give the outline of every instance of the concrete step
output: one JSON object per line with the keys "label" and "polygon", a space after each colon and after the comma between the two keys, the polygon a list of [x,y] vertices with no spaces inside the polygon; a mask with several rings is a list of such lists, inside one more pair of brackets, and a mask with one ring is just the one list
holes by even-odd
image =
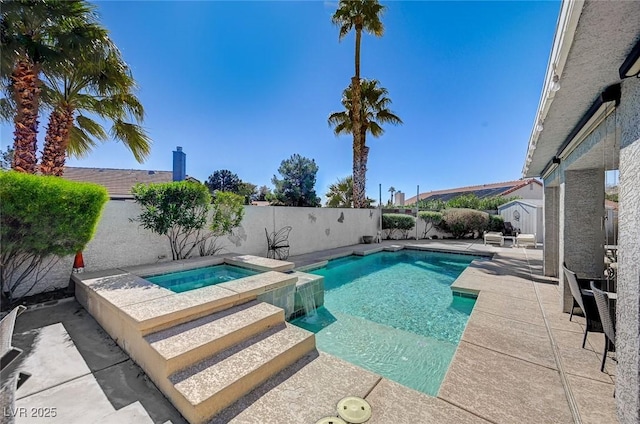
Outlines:
{"label": "concrete step", "polygon": [[102,424],[122,424],[126,423],[147,424],[154,424],[154,422],[140,402],[137,401],[101,418],[99,421]]}
{"label": "concrete step", "polygon": [[146,340],[161,358],[157,365],[163,367],[162,375],[167,376],[203,360],[264,331],[276,325],[284,322],[284,312],[281,308],[262,302],[253,301],[182,324],[168,329],[145,336]]}
{"label": "concrete step", "polygon": [[170,379],[175,389],[181,396],[177,396],[174,403],[189,422],[194,423],[204,422],[274,375],[293,363],[315,348],[315,334],[289,324],[284,323],[182,371],[173,374]]}

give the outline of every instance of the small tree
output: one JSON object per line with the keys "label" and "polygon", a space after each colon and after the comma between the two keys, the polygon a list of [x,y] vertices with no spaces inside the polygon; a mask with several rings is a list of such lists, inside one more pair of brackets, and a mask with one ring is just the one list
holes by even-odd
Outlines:
{"label": "small tree", "polygon": [[[3,296],[9,305],[16,300],[17,295],[23,296],[29,293],[42,279],[61,257],[72,254],[83,249],[93,236],[104,206],[108,199],[106,188],[94,184],[73,182],[54,177],[39,176],[3,170],[0,174],[0,261],[0,284]],[[23,287],[26,283],[31,285],[27,288]]]}
{"label": "small tree", "polygon": [[200,244],[203,237],[202,231],[206,224],[211,198],[206,186],[188,181],[148,184],[136,184],[132,190],[134,198],[142,208],[142,212],[137,219],[142,227],[160,235],[164,235],[169,239],[173,260],[188,258],[196,247]]}
{"label": "small tree", "polygon": [[209,189],[210,193],[213,194],[217,191],[222,191],[226,192],[239,193],[239,189],[242,182],[237,174],[233,173],[228,170],[224,169],[222,170],[217,170],[211,175],[209,177],[205,184]]}
{"label": "small tree", "polygon": [[257,186],[251,183],[245,182],[244,181],[239,184],[237,193],[236,194],[240,195],[243,199],[244,204],[251,204],[251,202],[257,198]]}
{"label": "small tree", "polygon": [[283,160],[278,170],[283,179],[280,180],[274,175],[271,182],[275,185],[274,195],[278,202],[286,206],[297,206],[302,207],[307,206],[316,207],[320,206],[320,199],[316,194],[314,187],[316,182],[316,176],[318,168],[314,160],[302,156],[298,154],[293,154],[290,159]]}
{"label": "small tree", "polygon": [[422,238],[427,238],[428,233],[432,228],[437,228],[441,225],[443,217],[442,213],[434,211],[420,211],[418,214],[419,219],[425,222],[425,228],[423,233]]}
{"label": "small tree", "polygon": [[267,197],[271,194],[271,190],[265,185],[259,187],[257,196],[257,200],[260,201],[267,201]]}
{"label": "small tree", "polygon": [[412,215],[399,214],[395,214],[392,213],[388,214],[382,214],[382,229],[386,231],[387,235],[387,239],[396,238],[392,237],[396,232],[400,232],[401,236],[406,239],[408,236],[408,232],[414,227],[415,223],[415,219]]}
{"label": "small tree", "polygon": [[490,231],[499,232],[503,232],[504,230],[504,219],[503,217],[499,215],[495,215],[491,214],[489,217],[489,222],[487,230]]}
{"label": "small tree", "polygon": [[200,256],[215,255],[224,248],[218,242],[218,238],[223,236],[232,234],[234,228],[239,226],[244,216],[244,199],[242,196],[228,192],[218,192],[211,208],[212,212],[211,224],[209,225],[210,233],[204,236],[199,245],[199,250]]}

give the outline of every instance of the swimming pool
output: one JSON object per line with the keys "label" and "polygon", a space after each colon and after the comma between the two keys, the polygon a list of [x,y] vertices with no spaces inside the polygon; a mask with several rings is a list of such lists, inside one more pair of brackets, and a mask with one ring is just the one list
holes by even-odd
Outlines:
{"label": "swimming pool", "polygon": [[475,298],[454,293],[449,287],[457,277],[473,260],[482,258],[473,256],[403,250],[399,252],[385,252],[363,257],[352,256],[330,261],[326,267],[309,272],[326,277],[324,306],[318,309],[315,315],[297,319],[292,323],[316,333],[317,348],[416,390],[435,396],[445,375],[475,303]]}
{"label": "swimming pool", "polygon": [[149,277],[145,277],[146,280],[175,292],[183,292],[238,279],[250,276],[256,275],[260,272],[225,264],[199,268],[191,270],[158,275]]}

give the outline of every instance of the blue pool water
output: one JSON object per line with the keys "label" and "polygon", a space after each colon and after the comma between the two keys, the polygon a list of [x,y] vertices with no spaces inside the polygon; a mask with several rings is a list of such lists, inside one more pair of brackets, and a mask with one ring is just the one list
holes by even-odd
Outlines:
{"label": "blue pool water", "polygon": [[208,267],[147,277],[144,279],[175,292],[183,292],[207,286],[221,283],[258,274],[258,272],[238,267],[227,265],[218,265]]}
{"label": "blue pool water", "polygon": [[475,299],[454,294],[449,287],[460,273],[477,257],[405,250],[398,252],[381,253],[363,257],[352,256],[332,261],[326,267],[310,272],[325,277],[325,303],[314,316],[298,318],[292,323],[316,333],[317,347],[322,350],[402,384],[428,394],[436,396],[475,303]]}

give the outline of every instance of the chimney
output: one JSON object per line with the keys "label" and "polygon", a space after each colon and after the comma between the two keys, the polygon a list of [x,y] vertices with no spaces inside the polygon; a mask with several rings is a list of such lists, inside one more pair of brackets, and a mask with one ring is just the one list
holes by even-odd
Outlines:
{"label": "chimney", "polygon": [[186,154],[182,151],[182,147],[177,146],[175,151],[173,151],[173,181],[181,181],[185,180],[186,176]]}
{"label": "chimney", "polygon": [[405,204],[405,194],[399,191],[395,193],[395,202],[394,204],[398,206],[404,206]]}

